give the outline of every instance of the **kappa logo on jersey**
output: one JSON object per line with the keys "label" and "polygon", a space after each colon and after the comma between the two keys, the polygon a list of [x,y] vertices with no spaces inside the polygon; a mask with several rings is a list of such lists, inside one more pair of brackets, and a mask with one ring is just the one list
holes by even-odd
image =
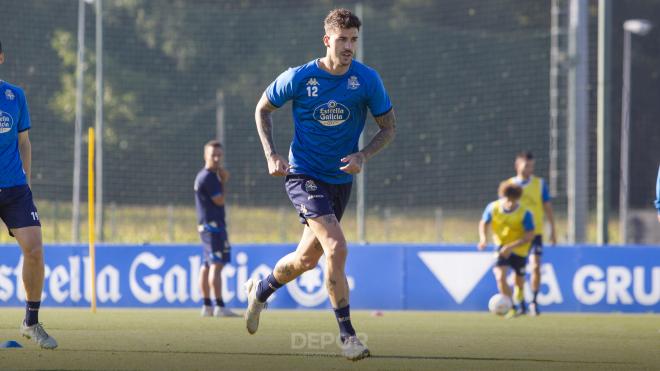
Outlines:
{"label": "kappa logo on jersey", "polygon": [[316,78],[311,78],[307,81],[306,85],[309,86],[318,86],[320,85],[317,80]]}
{"label": "kappa logo on jersey", "polygon": [[320,123],[325,126],[336,126],[341,124],[347,121],[350,117],[350,110],[344,105],[340,103],[333,100],[331,100],[315,108],[314,115],[314,119]]}
{"label": "kappa logo on jersey", "polygon": [[0,111],[0,134],[6,133],[10,131],[12,131],[11,130],[13,126],[13,120],[12,116],[7,113],[3,111]]}
{"label": "kappa logo on jersey", "polygon": [[5,92],[5,95],[8,100],[14,100],[15,96],[13,92],[9,89],[8,88]]}
{"label": "kappa logo on jersey", "polygon": [[358,80],[357,76],[351,76],[348,80],[347,85],[347,89],[353,90],[357,90],[359,88],[360,84]]}
{"label": "kappa logo on jersey", "polygon": [[317,190],[318,188],[314,181],[312,180],[307,180],[304,185],[306,191],[309,192],[313,192]]}

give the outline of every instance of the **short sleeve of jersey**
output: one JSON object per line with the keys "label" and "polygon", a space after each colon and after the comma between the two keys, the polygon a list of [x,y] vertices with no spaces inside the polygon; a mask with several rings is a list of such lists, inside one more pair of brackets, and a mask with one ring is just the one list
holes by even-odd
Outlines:
{"label": "short sleeve of jersey", "polygon": [[368,100],[368,106],[371,112],[374,117],[380,116],[388,112],[392,107],[392,105],[381,78],[378,73],[374,71],[372,81],[371,93]]}
{"label": "short sleeve of jersey", "polygon": [[531,212],[527,210],[524,215],[523,220],[523,224],[525,231],[529,232],[535,230],[534,222],[533,220],[533,216]]}
{"label": "short sleeve of jersey", "polygon": [[202,181],[201,188],[208,196],[212,198],[222,194],[222,185],[219,180],[217,176],[213,173],[208,173],[208,175],[204,177]]}
{"label": "short sleeve of jersey", "polygon": [[491,223],[492,219],[492,213],[494,205],[494,203],[490,203],[485,209],[482,215],[482,219],[481,220],[486,223]]}
{"label": "short sleeve of jersey", "polygon": [[23,91],[18,89],[19,105],[19,118],[17,128],[18,132],[22,132],[27,130],[31,128],[31,122],[28,108],[26,99]]}
{"label": "short sleeve of jersey", "polygon": [[295,90],[294,85],[295,69],[290,68],[278,76],[266,89],[265,93],[270,103],[279,108],[283,106],[286,102],[294,97]]}
{"label": "short sleeve of jersey", "polygon": [[547,182],[546,183],[544,179],[541,179],[542,193],[542,200],[544,203],[550,201],[551,199],[551,197],[549,189]]}

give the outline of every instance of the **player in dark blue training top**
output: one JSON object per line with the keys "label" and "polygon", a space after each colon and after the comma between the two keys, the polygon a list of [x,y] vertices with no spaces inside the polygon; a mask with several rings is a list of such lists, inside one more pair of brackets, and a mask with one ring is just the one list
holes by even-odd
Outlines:
{"label": "player in dark blue training top", "polygon": [[[9,229],[9,233],[16,238],[24,256],[22,277],[26,293],[26,316],[20,327],[21,335],[32,339],[43,348],[53,349],[58,346],[54,338],[48,335],[38,320],[38,316],[44,280],[44,264],[41,226],[36,207],[33,201],[30,186],[31,156],[31,146],[28,134],[31,124],[26,98],[22,89],[0,79],[0,217]],[[0,64],[4,63],[4,55],[0,44]]]}
{"label": "player in dark blue training top", "polygon": [[[216,140],[211,140],[204,147],[204,153],[205,167],[198,172],[194,183],[195,199],[198,223],[198,229],[203,247],[203,254],[204,264],[201,269],[200,276],[200,287],[204,301],[201,314],[204,317],[233,317],[237,315],[227,308],[226,308],[222,298],[222,289],[221,274],[224,264],[230,262],[230,252],[231,248],[228,239],[225,221],[225,198],[224,185],[229,178],[229,172],[222,167],[223,148],[220,142]],[[210,297],[211,287],[216,299],[216,306],[214,311]]]}
{"label": "player in dark blue training top", "polygon": [[[350,320],[349,290],[345,273],[345,264],[348,252],[345,236],[339,224],[350,195],[353,175],[360,172],[364,163],[389,143],[395,136],[395,117],[393,108],[380,76],[371,68],[353,59],[361,24],[360,20],[347,9],[334,9],[325,17],[323,42],[326,48],[326,56],[283,72],[267,89],[256,106],[255,119],[271,176],[286,176],[285,185],[289,197],[299,213],[304,229],[301,240],[296,250],[282,258],[276,265],[273,272],[264,280],[249,280],[245,286],[248,297],[248,307],[245,314],[247,328],[250,334],[257,332],[260,313],[270,295],[278,288],[296,278],[306,271],[315,268],[321,256],[325,254],[326,270],[326,286],[339,326],[343,355],[353,361],[369,356],[369,350],[357,337]],[[294,125],[294,137],[290,147],[288,160],[276,151],[272,137],[272,112],[284,105],[291,100]],[[368,109],[381,129],[364,148],[358,149],[358,139],[364,127]]]}

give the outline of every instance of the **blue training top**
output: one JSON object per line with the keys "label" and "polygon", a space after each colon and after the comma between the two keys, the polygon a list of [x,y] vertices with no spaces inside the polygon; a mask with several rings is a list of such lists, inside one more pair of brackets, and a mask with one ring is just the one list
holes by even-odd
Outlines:
{"label": "blue training top", "polygon": [[18,87],[1,80],[0,81],[0,165],[0,188],[12,187],[27,184],[27,180],[25,174],[18,147],[18,134],[26,130],[30,129],[31,125],[27,103],[23,90]]}
{"label": "blue training top", "polygon": [[217,232],[225,229],[225,207],[216,205],[211,198],[223,194],[223,187],[218,175],[216,173],[204,168],[197,173],[194,185],[197,216],[198,218],[198,225],[203,226],[206,231]]}
{"label": "blue training top", "polygon": [[287,101],[292,100],[292,112],[294,124],[294,137],[290,147],[289,160],[292,174],[304,174],[331,184],[352,183],[352,175],[338,169],[346,164],[339,161],[345,156],[358,151],[358,139],[364,127],[368,108],[375,117],[385,114],[393,108],[380,76],[375,70],[357,61],[353,60],[347,72],[342,75],[332,75],[318,66],[318,59],[285,71],[272,83],[267,87],[265,93],[270,103],[277,107],[283,106]]}

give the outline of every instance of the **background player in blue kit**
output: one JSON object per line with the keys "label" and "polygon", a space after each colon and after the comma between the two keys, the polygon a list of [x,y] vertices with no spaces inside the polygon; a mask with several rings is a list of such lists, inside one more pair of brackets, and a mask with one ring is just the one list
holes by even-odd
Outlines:
{"label": "background player in blue kit", "polygon": [[[36,207],[33,201],[30,186],[31,164],[31,145],[28,134],[31,124],[26,98],[22,89],[0,79],[0,217],[9,229],[10,235],[15,237],[23,253],[22,277],[26,293],[26,316],[20,327],[20,331],[23,336],[33,339],[41,348],[52,349],[57,347],[57,341],[46,333],[38,318],[44,279],[44,264],[41,225]],[[5,62],[0,41],[0,64]]]}
{"label": "background player in blue kit", "polygon": [[[334,9],[324,20],[326,56],[285,71],[267,88],[257,105],[255,115],[256,124],[268,164],[268,170],[271,176],[286,176],[285,186],[290,199],[299,212],[304,228],[301,240],[296,250],[279,260],[271,274],[264,281],[250,280],[244,285],[248,295],[248,307],[245,314],[247,330],[252,334],[257,331],[260,313],[269,297],[276,289],[300,276],[303,272],[315,268],[321,256],[325,253],[326,271],[326,286],[339,326],[343,355],[350,360],[358,360],[370,355],[369,350],[357,337],[350,320],[349,291],[344,269],[348,253],[346,239],[339,224],[350,195],[353,176],[361,171],[363,163],[391,142],[395,134],[395,117],[392,105],[380,77],[374,69],[353,60],[361,21],[347,9]],[[294,125],[294,137],[290,147],[288,161],[275,150],[272,137],[272,112],[284,104],[291,99]],[[368,108],[380,129],[365,148],[358,149],[358,140],[365,123]]]}
{"label": "background player in blue kit", "polygon": [[[220,142],[216,140],[211,140],[204,147],[204,154],[205,166],[197,174],[194,185],[196,207],[198,222],[198,229],[203,247],[203,256],[204,262],[200,274],[200,288],[204,302],[201,313],[203,317],[232,317],[238,316],[226,307],[222,298],[222,289],[221,274],[224,264],[230,262],[231,248],[229,244],[225,220],[225,198],[224,185],[229,178],[229,172],[222,167],[223,148]],[[216,306],[214,311],[210,296],[211,288],[216,299]]]}

